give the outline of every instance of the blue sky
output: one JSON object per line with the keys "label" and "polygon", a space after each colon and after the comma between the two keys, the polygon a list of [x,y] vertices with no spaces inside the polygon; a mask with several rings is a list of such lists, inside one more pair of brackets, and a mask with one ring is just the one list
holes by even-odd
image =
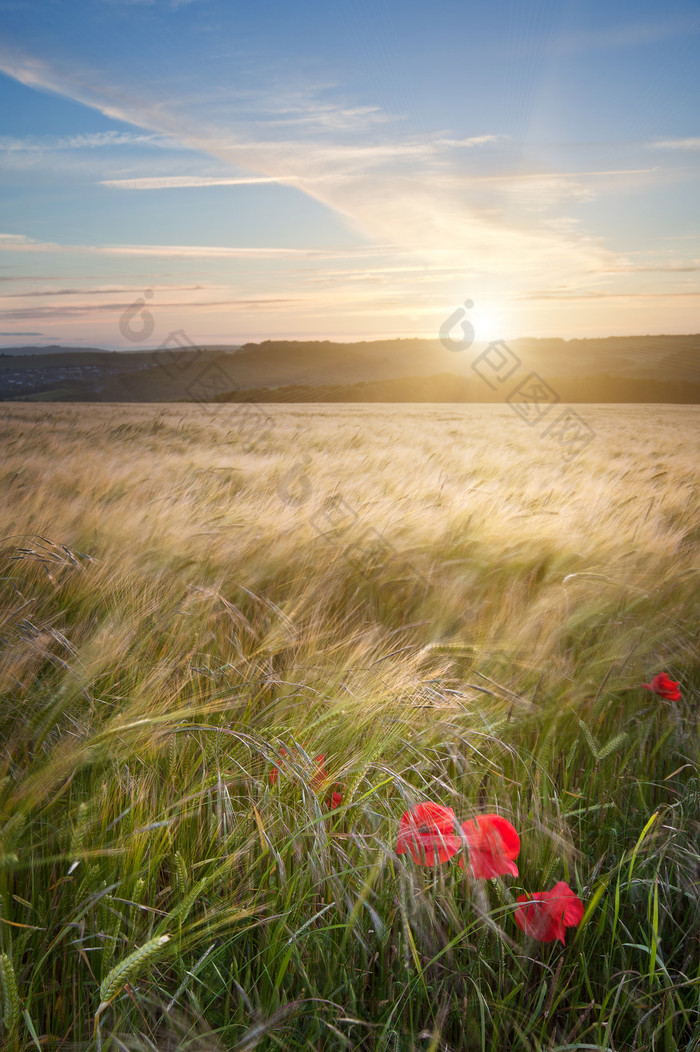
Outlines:
{"label": "blue sky", "polygon": [[700,8],[697,3],[497,2],[487,5],[356,0],[293,4],[269,0],[245,6],[212,0],[0,0],[0,344],[23,342],[129,347],[118,329],[123,310],[150,289],[154,347],[179,328],[194,342],[233,343],[270,337],[364,339],[386,336],[436,336],[444,318],[469,297],[477,338],[700,332],[700,62]]}

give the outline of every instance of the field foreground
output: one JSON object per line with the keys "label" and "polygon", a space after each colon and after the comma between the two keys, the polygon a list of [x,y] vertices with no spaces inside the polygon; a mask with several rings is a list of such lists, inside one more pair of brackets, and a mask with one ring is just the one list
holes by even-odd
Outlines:
{"label": "field foreground", "polygon": [[[412,1052],[594,1049],[688,1051],[700,1048],[700,822],[698,621],[700,409],[686,406],[585,406],[595,439],[568,464],[556,444],[504,406],[17,405],[3,406],[0,482],[0,736],[0,1034],[7,1049],[380,1050]],[[466,844],[445,862],[427,867],[396,851],[401,815],[425,800],[453,809],[458,824],[485,813],[504,815],[520,834],[517,874],[478,879]],[[565,880],[586,910],[562,943],[536,941],[514,923],[517,896],[546,890]],[[663,671],[680,683],[681,700],[667,700],[641,686]]]}

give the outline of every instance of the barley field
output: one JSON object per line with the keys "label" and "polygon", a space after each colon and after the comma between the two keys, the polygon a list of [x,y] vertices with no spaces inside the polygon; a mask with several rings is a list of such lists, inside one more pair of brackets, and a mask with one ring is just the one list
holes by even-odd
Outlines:
{"label": "barley field", "polygon": [[[579,406],[595,438],[568,463],[557,443],[504,406],[432,405],[110,405],[4,404],[0,480],[0,1030],[7,1050],[365,1050],[369,1052],[555,1052],[578,1049],[690,1052],[700,1047],[700,825],[698,607],[700,571],[700,408],[688,406]],[[516,829],[521,845],[510,873],[480,878],[468,836],[440,863],[399,851],[402,817],[424,802],[442,805],[459,823],[498,814]],[[546,891],[564,881],[584,907],[562,940],[545,941],[522,928],[517,897]],[[642,686],[663,672],[680,685],[676,701]]]}

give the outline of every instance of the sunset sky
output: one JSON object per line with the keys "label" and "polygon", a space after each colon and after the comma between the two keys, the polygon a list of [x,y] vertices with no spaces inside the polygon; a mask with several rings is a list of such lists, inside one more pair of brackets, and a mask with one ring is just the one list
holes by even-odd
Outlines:
{"label": "sunset sky", "polygon": [[224,0],[0,0],[0,345],[57,343],[129,348],[118,326],[125,309],[146,292],[156,327],[144,345],[156,346],[181,328],[193,342],[236,343],[267,338],[362,339],[436,335],[445,318],[468,298],[477,338],[700,332],[700,6],[693,2],[539,0],[471,5],[463,0],[343,0],[228,2]]}

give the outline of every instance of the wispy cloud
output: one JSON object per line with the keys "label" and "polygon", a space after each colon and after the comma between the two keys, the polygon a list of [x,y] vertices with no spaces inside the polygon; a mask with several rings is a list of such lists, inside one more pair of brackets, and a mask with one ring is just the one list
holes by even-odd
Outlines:
{"label": "wispy cloud", "polygon": [[684,138],[680,139],[672,139],[662,140],[646,143],[649,148],[660,149],[686,151],[700,151],[700,138]]}
{"label": "wispy cloud", "polygon": [[518,172],[507,174],[498,174],[474,177],[471,181],[489,182],[493,183],[515,181],[561,179],[634,175],[651,173],[659,171],[658,167],[650,168],[616,169],[594,170],[584,170],[568,172],[546,172],[532,171]]}
{"label": "wispy cloud", "polygon": [[141,145],[172,147],[176,144],[172,140],[156,134],[142,134],[127,132],[107,131],[103,132],[58,137],[54,136],[31,136],[22,138],[6,136],[0,136],[0,150],[11,152],[51,152],[59,150],[74,150]]}
{"label": "wispy cloud", "polygon": [[[56,297],[92,296],[117,295],[123,296],[129,293],[135,296],[142,295],[142,287],[126,286],[112,287],[88,287],[49,289],[37,289],[27,292],[1,293],[0,299],[12,299]],[[219,286],[197,284],[193,285],[158,285],[154,283],[151,287],[151,291],[155,293],[166,293],[210,290]]]}
{"label": "wispy cloud", "polygon": [[526,300],[550,300],[573,301],[598,300],[662,299],[667,300],[700,298],[700,290],[671,292],[661,291],[632,291],[608,292],[596,290],[588,290],[574,293],[555,290],[542,290],[523,294],[520,298]]}
{"label": "wispy cloud", "polygon": [[437,140],[437,144],[452,147],[457,147],[472,148],[500,143],[508,139],[509,136],[501,134],[486,134],[463,139],[443,138]]}
{"label": "wispy cloud", "polygon": [[661,262],[651,265],[631,265],[612,268],[599,273],[657,273],[661,272],[676,273],[685,273],[700,272],[700,261],[696,261],[689,263],[665,263]]}
{"label": "wispy cloud", "polygon": [[374,106],[347,107],[324,104],[308,99],[305,106],[300,100],[297,106],[291,107],[287,98],[279,100],[276,106],[270,111],[276,115],[268,115],[265,119],[265,124],[270,127],[281,126],[299,126],[317,130],[345,132],[363,130],[372,125],[389,123],[397,119]]}
{"label": "wispy cloud", "polygon": [[[329,100],[321,87],[284,93],[250,91],[247,117],[237,108],[200,105],[189,113],[153,91],[111,84],[75,67],[59,67],[20,53],[0,50],[0,68],[24,83],[60,93],[143,130],[144,147],[157,138],[197,152],[209,162],[214,159],[234,174],[143,175],[107,172],[100,182],[106,187],[133,191],[288,182],[342,217],[350,231],[366,239],[369,246],[357,250],[150,244],[66,245],[0,235],[0,249],[10,252],[54,252],[117,257],[179,259],[317,261],[381,257],[390,265],[400,262],[424,269],[416,276],[427,285],[443,274],[447,290],[463,275],[470,295],[524,296],[549,281],[553,271],[564,279],[590,280],[622,271],[628,261],[566,213],[564,204],[589,201],[609,183],[658,176],[658,168],[598,168],[590,170],[513,171],[508,158],[498,157],[494,173],[484,169],[503,137],[495,132],[461,139],[443,132],[407,135],[400,120],[372,106],[353,106],[346,100]],[[386,311],[405,311],[409,295],[405,291],[382,304]],[[413,301],[410,308],[416,315],[435,310],[433,302]],[[361,280],[354,274],[345,276],[350,283]]]}
{"label": "wispy cloud", "polygon": [[586,30],[578,29],[575,33],[554,37],[550,45],[552,52],[563,55],[591,50],[630,48],[654,44],[666,39],[700,32],[700,13],[691,11],[683,13],[665,13],[663,18],[643,20],[635,22],[628,22]]}
{"label": "wispy cloud", "polygon": [[522,210],[543,211],[550,210],[552,206],[570,202],[582,203],[595,200],[606,186],[640,177],[656,174],[661,170],[657,167],[647,168],[587,170],[565,172],[522,172],[503,175],[497,174],[476,177],[473,182],[498,186],[505,199],[510,200]]}
{"label": "wispy cloud", "polygon": [[326,249],[276,247],[257,247],[131,244],[95,245],[80,245],[34,240],[24,235],[6,234],[0,233],[0,251],[12,252],[78,254],[135,257],[250,259],[343,259],[352,257],[363,258],[391,252],[391,247],[376,246],[354,249],[343,248]]}
{"label": "wispy cloud", "polygon": [[233,177],[177,176],[155,176],[117,179],[100,180],[100,184],[112,188],[126,190],[152,190],[194,188],[199,188],[213,186],[227,186],[286,183],[298,182],[298,176],[267,176]]}
{"label": "wispy cloud", "polygon": [[[89,304],[55,307],[34,307],[3,311],[3,319],[8,320],[62,320],[100,315],[121,313],[133,306],[132,302],[120,302],[116,303]],[[186,304],[188,313],[201,311],[206,312],[218,309],[229,311],[278,307],[283,305],[296,304],[300,302],[298,298],[263,297],[256,297],[247,299],[232,299],[202,302],[194,301]],[[178,303],[163,306],[180,307]]]}

